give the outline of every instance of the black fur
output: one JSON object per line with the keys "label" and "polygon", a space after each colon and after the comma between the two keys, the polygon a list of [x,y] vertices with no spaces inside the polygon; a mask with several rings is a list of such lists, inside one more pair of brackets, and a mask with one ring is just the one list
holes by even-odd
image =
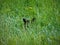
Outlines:
{"label": "black fur", "polygon": [[24,26],[26,30],[26,27],[30,27],[28,25],[31,21],[31,23],[35,21],[36,18],[31,18],[33,19],[29,20],[25,18],[23,18]]}
{"label": "black fur", "polygon": [[35,21],[36,20],[35,16],[33,19],[32,17],[31,23]]}
{"label": "black fur", "polygon": [[23,19],[24,24],[29,23],[30,20],[28,20],[24,18]]}

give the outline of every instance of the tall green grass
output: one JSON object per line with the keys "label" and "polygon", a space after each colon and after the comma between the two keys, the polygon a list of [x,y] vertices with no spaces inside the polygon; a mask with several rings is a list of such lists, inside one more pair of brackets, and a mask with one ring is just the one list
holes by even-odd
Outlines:
{"label": "tall green grass", "polygon": [[[0,45],[60,45],[60,1],[58,0],[0,0]],[[35,22],[34,22],[31,24],[29,24],[29,27],[27,27],[26,31],[24,27],[23,20],[22,21],[23,18],[24,17],[31,20],[34,16],[36,18]]]}

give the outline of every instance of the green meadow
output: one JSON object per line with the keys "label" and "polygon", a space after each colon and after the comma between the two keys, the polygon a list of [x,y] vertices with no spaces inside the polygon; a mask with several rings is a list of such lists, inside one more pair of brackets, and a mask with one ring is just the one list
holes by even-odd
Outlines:
{"label": "green meadow", "polygon": [[[60,45],[60,0],[0,0],[0,45]],[[31,20],[34,16],[36,19],[33,23],[29,23],[28,27],[25,29],[24,26],[23,18],[25,18]]]}

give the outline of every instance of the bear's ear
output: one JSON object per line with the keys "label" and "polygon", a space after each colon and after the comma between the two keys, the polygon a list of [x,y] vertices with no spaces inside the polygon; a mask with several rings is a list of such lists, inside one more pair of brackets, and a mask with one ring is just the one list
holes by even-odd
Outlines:
{"label": "bear's ear", "polygon": [[32,22],[34,22],[36,19],[34,16],[31,21]]}
{"label": "bear's ear", "polygon": [[26,22],[26,20],[27,19],[23,18],[23,22]]}

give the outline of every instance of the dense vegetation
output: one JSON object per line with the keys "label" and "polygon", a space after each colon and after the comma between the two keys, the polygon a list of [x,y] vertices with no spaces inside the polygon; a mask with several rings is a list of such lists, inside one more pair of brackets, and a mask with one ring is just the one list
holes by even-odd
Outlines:
{"label": "dense vegetation", "polygon": [[[0,45],[60,45],[60,0],[0,0]],[[35,22],[34,22],[30,24],[29,23],[29,28],[28,26],[26,30],[24,27],[22,26],[24,26],[23,22],[22,18],[23,20],[23,16],[24,17],[30,20],[34,17],[36,18]]]}

